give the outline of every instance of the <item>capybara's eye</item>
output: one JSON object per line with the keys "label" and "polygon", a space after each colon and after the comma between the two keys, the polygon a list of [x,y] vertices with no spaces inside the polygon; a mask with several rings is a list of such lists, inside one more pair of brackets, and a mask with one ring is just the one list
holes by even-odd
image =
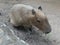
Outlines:
{"label": "capybara's eye", "polygon": [[38,23],[40,23],[40,20],[37,20]]}

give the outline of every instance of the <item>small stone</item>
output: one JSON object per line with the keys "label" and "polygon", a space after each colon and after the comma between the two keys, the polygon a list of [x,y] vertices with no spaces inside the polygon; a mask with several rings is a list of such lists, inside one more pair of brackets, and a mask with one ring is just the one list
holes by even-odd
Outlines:
{"label": "small stone", "polygon": [[1,16],[1,12],[0,14]]}

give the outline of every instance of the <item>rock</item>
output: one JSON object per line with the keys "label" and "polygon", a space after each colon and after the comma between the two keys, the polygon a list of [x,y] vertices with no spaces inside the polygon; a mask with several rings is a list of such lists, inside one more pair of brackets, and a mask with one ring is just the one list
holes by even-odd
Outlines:
{"label": "rock", "polygon": [[14,36],[14,31],[13,33],[12,29],[10,29],[4,24],[2,25],[0,25],[0,45],[28,45],[26,42],[20,39],[15,35]]}

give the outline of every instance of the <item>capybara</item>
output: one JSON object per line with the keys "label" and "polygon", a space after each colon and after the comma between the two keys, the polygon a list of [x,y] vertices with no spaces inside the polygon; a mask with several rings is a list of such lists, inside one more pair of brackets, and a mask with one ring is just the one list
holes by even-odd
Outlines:
{"label": "capybara", "polygon": [[50,32],[51,32],[51,27],[48,21],[47,17],[43,12],[41,6],[37,7],[39,8],[37,9],[29,5],[19,4],[14,5],[11,9],[10,18],[10,22],[15,26],[21,26],[21,25],[25,27],[29,27],[34,26],[38,28],[43,32],[47,34]]}

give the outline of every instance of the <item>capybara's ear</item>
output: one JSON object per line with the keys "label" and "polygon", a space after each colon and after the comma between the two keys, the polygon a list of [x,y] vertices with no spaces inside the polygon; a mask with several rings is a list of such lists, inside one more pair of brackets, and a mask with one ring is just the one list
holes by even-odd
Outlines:
{"label": "capybara's ear", "polygon": [[36,13],[34,9],[32,9],[32,14],[35,15]]}
{"label": "capybara's ear", "polygon": [[42,10],[42,7],[40,6],[39,5],[38,9]]}

